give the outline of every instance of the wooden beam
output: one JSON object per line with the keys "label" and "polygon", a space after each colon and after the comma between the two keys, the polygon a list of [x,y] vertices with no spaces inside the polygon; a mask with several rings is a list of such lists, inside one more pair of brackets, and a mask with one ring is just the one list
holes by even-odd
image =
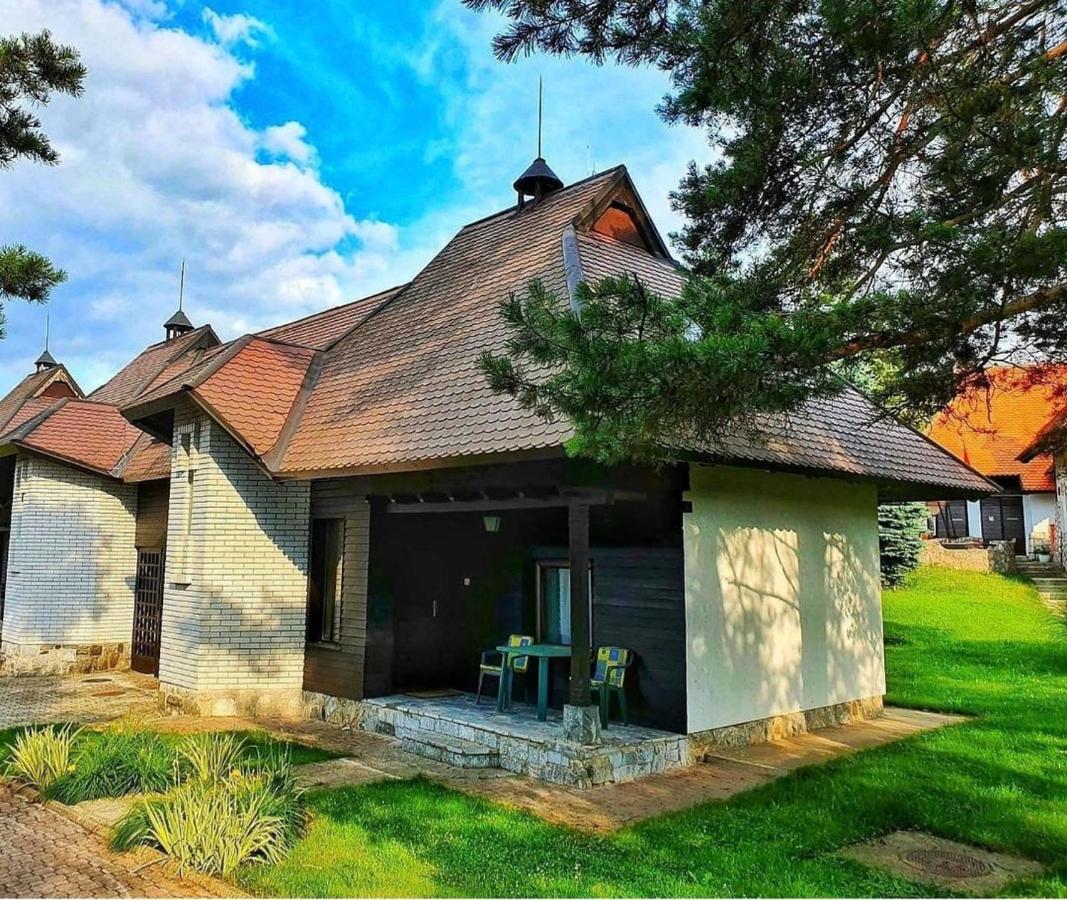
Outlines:
{"label": "wooden beam", "polygon": [[569,536],[571,619],[571,670],[569,703],[573,706],[584,707],[591,705],[590,670],[589,561],[589,506],[585,501],[572,503],[569,508]]}
{"label": "wooden beam", "polygon": [[514,497],[496,499],[486,496],[478,499],[466,500],[461,499],[444,501],[390,501],[386,508],[389,513],[403,514],[434,513],[489,512],[512,510],[558,508],[569,507],[576,502],[587,506],[611,504],[619,500],[638,501],[646,499],[646,495],[640,492],[576,488],[561,488],[558,496],[525,496],[521,491]]}

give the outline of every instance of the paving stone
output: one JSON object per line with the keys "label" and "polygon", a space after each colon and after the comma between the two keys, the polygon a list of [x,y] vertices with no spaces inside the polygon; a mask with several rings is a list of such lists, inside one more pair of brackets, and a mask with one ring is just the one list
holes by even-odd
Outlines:
{"label": "paving stone", "polygon": [[54,676],[0,676],[0,728],[39,723],[71,722],[99,723],[130,716],[144,722],[158,718],[156,682],[150,677],[128,672],[111,672],[86,675]]}

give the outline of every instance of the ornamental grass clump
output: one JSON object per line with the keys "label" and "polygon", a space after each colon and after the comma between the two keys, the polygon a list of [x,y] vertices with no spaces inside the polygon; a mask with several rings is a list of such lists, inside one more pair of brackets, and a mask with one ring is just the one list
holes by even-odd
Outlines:
{"label": "ornamental grass clump", "polygon": [[71,772],[73,768],[71,761],[72,748],[80,730],[75,730],[70,726],[49,726],[29,729],[18,735],[8,754],[6,775],[19,783],[33,787],[45,794],[57,781]]}
{"label": "ornamental grass clump", "polygon": [[105,797],[117,797],[135,793],[156,793],[165,791],[174,780],[175,751],[154,732],[121,723],[109,727],[94,740],[83,742],[75,749],[72,770],[57,781],[48,791],[48,795],[67,805]]}
{"label": "ornamental grass clump", "polygon": [[174,785],[164,794],[143,799],[117,826],[111,846],[119,851],[140,845],[155,847],[174,859],[180,872],[190,869],[214,875],[227,875],[240,865],[248,863],[275,863],[285,856],[303,832],[307,819],[301,793],[296,787],[287,755],[248,753],[244,741],[232,735],[196,735],[180,747]]}

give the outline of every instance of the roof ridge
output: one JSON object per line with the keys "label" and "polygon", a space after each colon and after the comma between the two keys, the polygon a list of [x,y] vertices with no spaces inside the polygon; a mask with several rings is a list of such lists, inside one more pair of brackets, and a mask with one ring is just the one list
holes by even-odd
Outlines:
{"label": "roof ridge", "polygon": [[307,315],[266,328],[253,334],[260,336],[268,336],[269,332],[291,327],[305,323],[309,320],[335,312],[339,310],[369,301],[388,293],[398,290],[406,286],[407,282],[406,282],[351,300],[336,305]]}

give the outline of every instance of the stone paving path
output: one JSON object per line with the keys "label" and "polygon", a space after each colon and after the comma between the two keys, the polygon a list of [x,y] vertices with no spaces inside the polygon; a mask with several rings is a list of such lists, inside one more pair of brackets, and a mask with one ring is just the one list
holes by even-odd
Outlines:
{"label": "stone paving path", "polygon": [[33,802],[0,784],[0,897],[211,897],[234,896],[235,890],[211,879],[177,879],[147,851],[118,855],[108,851],[101,836],[62,815],[49,806]]}
{"label": "stone paving path", "polygon": [[0,676],[0,728],[36,723],[70,722],[87,723],[104,722],[132,715],[142,722],[159,717],[156,699],[156,681],[150,677],[128,672],[111,672],[76,676]]}

